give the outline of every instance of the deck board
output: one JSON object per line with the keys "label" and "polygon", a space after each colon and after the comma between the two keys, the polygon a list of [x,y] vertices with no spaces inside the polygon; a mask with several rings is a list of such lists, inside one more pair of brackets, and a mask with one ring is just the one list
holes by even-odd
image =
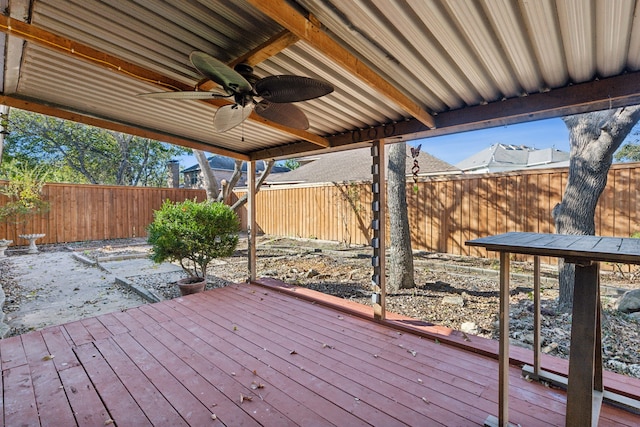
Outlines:
{"label": "deck board", "polygon": [[[497,363],[496,359],[393,327],[393,322],[381,323],[361,317],[369,309],[344,303],[354,311],[342,311],[310,300],[308,291],[303,298],[273,289],[243,284],[57,326],[0,341],[0,364],[2,371],[4,425],[104,425],[112,420],[118,425],[194,426],[207,425],[325,426],[336,425],[441,425],[480,426],[488,415],[497,413]],[[566,393],[521,379],[519,367],[510,367],[510,422],[526,425],[564,425]],[[600,426],[638,425],[640,416],[604,404]],[[629,387],[638,387],[640,381],[629,379]],[[446,328],[431,328],[445,334]],[[241,402],[240,395],[252,398]]]}
{"label": "deck board", "polygon": [[42,334],[27,334],[22,337],[25,354],[29,367],[33,385],[37,408],[40,413],[48,414],[48,417],[42,419],[41,423],[43,426],[68,425],[73,425],[75,421],[73,413],[67,402],[67,398],[60,380],[57,374],[57,370],[52,358],[54,356],[49,351]]}
{"label": "deck board", "polygon": [[107,409],[111,415],[111,419],[119,421],[124,421],[128,424],[142,427],[151,425],[149,420],[106,361],[95,347],[93,343],[88,343],[75,348],[75,353],[82,364],[92,382],[101,396],[118,396],[118,399],[111,399],[106,401]]}

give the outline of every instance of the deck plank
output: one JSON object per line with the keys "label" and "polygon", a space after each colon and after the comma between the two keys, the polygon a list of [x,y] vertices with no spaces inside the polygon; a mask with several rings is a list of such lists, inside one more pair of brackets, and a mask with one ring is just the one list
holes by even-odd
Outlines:
{"label": "deck plank", "polygon": [[59,371],[76,366],[80,364],[71,347],[72,343],[66,334],[63,326],[52,326],[41,331],[41,334],[45,342],[49,354],[55,356],[53,362],[57,370]]}
{"label": "deck plank", "polygon": [[154,426],[188,426],[186,422],[176,411],[171,404],[144,374],[120,347],[110,339],[95,342],[96,347],[104,359],[107,360],[111,368],[118,377],[120,381],[133,397]]}
{"label": "deck plank", "polygon": [[162,395],[169,401],[171,405],[189,425],[204,425],[212,422],[211,413],[207,405],[198,399],[170,372],[164,367],[162,361],[171,360],[173,353],[162,345],[156,345],[148,350],[130,335],[120,335],[112,339],[130,358]]}
{"label": "deck plank", "polygon": [[[278,425],[291,424],[315,424],[325,416],[329,416],[330,422],[319,422],[323,425],[339,422],[348,422],[352,425],[359,425],[349,414],[344,414],[340,417],[333,417],[334,413],[340,409],[335,406],[317,398],[312,402],[317,404],[317,408],[310,406],[301,406],[295,402],[305,398],[305,390],[281,375],[262,355],[259,360],[222,340],[216,333],[206,334],[205,329],[176,318],[176,322],[168,323],[161,325],[192,348],[202,348],[200,355],[219,369],[217,376],[223,387],[227,397],[236,401],[240,394],[252,397],[251,407],[258,403],[259,411],[252,409],[251,414],[258,422],[271,424],[270,420],[281,411],[281,419],[276,420]],[[265,385],[263,389],[254,390],[250,388],[253,381]],[[292,389],[279,387],[283,383]],[[216,344],[212,346],[207,343],[212,342]]]}
{"label": "deck plank", "polygon": [[[497,415],[498,403],[497,361],[491,354],[491,346],[473,336],[468,344],[455,335],[450,346],[440,334],[455,333],[445,328],[432,328],[434,335],[419,335],[392,322],[376,322],[363,316],[371,307],[360,306],[351,311],[339,311],[342,301],[331,300],[332,307],[323,304],[327,296],[318,296],[323,303],[312,303],[314,292],[308,289],[300,299],[292,288],[284,292],[255,285],[241,284],[62,325],[0,341],[0,349],[5,425],[54,425],[62,418],[64,425],[104,425],[112,420],[119,425],[245,425],[286,426],[443,425],[480,426],[488,415]],[[563,425],[566,406],[566,392],[523,380],[518,365],[510,366],[510,421],[524,425]],[[640,416],[603,404],[599,426],[640,426]],[[628,390],[638,389],[639,380],[628,378]],[[240,394],[253,398],[240,402]],[[75,420],[68,419],[69,414],[76,414]],[[347,300],[343,306],[354,308]],[[51,392],[52,400],[44,399]]]}
{"label": "deck plank", "polygon": [[8,426],[40,426],[31,373],[28,366],[23,364],[2,370],[3,384],[4,423]]}
{"label": "deck plank", "polygon": [[64,325],[64,328],[67,334],[68,334],[74,345],[78,346],[92,341],[93,337],[80,320],[71,322]]}
{"label": "deck plank", "polygon": [[50,353],[41,333],[23,334],[22,339],[31,375],[38,413],[47,414],[47,417],[43,417],[41,421],[42,426],[74,425],[75,421],[74,416],[68,404],[66,395],[61,382],[57,374],[57,370],[53,360],[56,357]]}
{"label": "deck plank", "polygon": [[79,322],[85,327],[87,331],[92,337],[91,341],[99,340],[108,338],[112,336],[112,334],[106,326],[96,317],[92,317],[90,318],[83,319]]}
{"label": "deck plank", "polygon": [[[304,343],[300,336],[295,337],[288,331],[281,334],[275,324],[259,321],[255,325],[269,324],[270,334],[267,340],[260,331],[251,330],[249,322],[245,323],[244,315],[234,307],[230,307],[230,312],[235,314],[238,322],[237,329],[230,332],[224,331],[225,338],[238,347],[247,343],[264,347],[267,351],[264,357],[269,355],[290,363],[309,373],[330,383],[349,395],[360,406],[370,406],[365,412],[375,409],[384,413],[395,413],[398,419],[387,419],[387,423],[403,423],[412,425],[423,422],[439,423],[460,421],[462,418],[448,411],[439,413],[443,418],[438,418],[438,409],[434,405],[423,413],[418,412],[425,403],[422,399],[423,396],[409,393],[400,388],[383,381],[376,381],[366,370],[367,366],[364,362],[364,373],[353,364],[348,367],[327,358],[323,353],[332,353],[331,347],[323,347],[322,341],[317,341],[313,344]],[[197,311],[209,320],[221,326],[224,321],[221,313],[217,310],[208,310],[206,304],[201,304]],[[403,407],[399,400],[410,403]],[[270,359],[269,364],[277,363]],[[428,414],[432,416],[429,422]],[[404,387],[411,387],[409,383]],[[295,350],[295,354],[289,353]]]}
{"label": "deck plank", "polygon": [[[359,342],[359,338],[355,337],[340,341],[332,341],[346,334],[344,329],[340,334],[327,335],[326,331],[333,332],[333,327],[323,329],[318,319],[297,316],[295,325],[287,318],[278,319],[270,313],[280,313],[279,310],[267,311],[260,309],[259,314],[252,313],[261,317],[260,323],[269,324],[272,332],[288,337],[298,331],[297,343],[306,344],[306,350],[312,353],[308,356],[317,363],[321,363],[348,377],[353,373],[359,373],[364,379],[368,379],[367,371],[373,369],[376,373],[376,377],[391,388],[385,394],[396,396],[406,402],[422,398],[429,401],[429,410],[420,411],[420,406],[410,405],[413,409],[444,423],[456,422],[452,419],[451,412],[467,417],[468,420],[481,423],[483,419],[482,413],[492,409],[494,404],[490,399],[483,403],[478,398],[486,386],[474,387],[474,384],[458,376],[450,375],[444,380],[440,380],[433,374],[413,370],[412,366],[423,366],[431,361],[435,349],[440,350],[447,348],[429,342],[431,349],[420,350],[416,347],[399,342],[379,348],[368,343],[377,343],[375,337]],[[218,299],[233,311],[240,313],[241,308],[250,309],[249,305],[238,299],[234,302],[229,300],[225,296],[217,295]],[[467,371],[468,378],[478,377],[478,371],[487,368],[479,364],[476,368],[457,363],[454,369],[460,372]],[[532,421],[530,415],[513,413],[519,415],[523,423]],[[405,378],[406,382],[398,388],[398,376]],[[454,355],[449,347],[449,354],[444,356],[449,362]],[[333,348],[336,352],[316,351],[321,348]],[[476,408],[471,408],[467,402],[471,400],[477,403]],[[514,370],[515,379],[520,379],[519,371]],[[356,325],[354,330],[363,330],[362,325]],[[323,360],[324,355],[330,355],[331,359]],[[269,306],[274,307],[275,303],[269,300]],[[330,342],[329,347],[322,345]],[[350,378],[356,382],[359,378]],[[391,351],[389,357],[384,356]],[[365,321],[357,319],[360,323]],[[342,352],[346,354],[335,354]]]}
{"label": "deck plank", "polygon": [[93,343],[87,343],[74,349],[74,351],[87,373],[93,385],[101,396],[118,396],[114,399],[105,399],[105,405],[116,425],[152,426],[152,424],[141,409],[106,361],[99,352]]}
{"label": "deck plank", "polygon": [[[220,360],[216,358],[214,362],[226,372],[235,372],[235,379],[240,374],[252,376],[255,370],[266,383],[288,393],[290,397],[285,406],[286,410],[301,408],[301,403],[311,396],[307,407],[325,417],[333,424],[360,425],[364,422],[350,414],[358,402],[353,395],[348,395],[334,385],[317,376],[311,374],[297,366],[292,367],[290,362],[278,357],[270,357],[265,348],[243,340],[238,340],[233,337],[232,327],[221,327],[204,318],[199,318],[195,323],[178,318],[175,323],[183,327],[192,334],[194,340],[191,344],[208,342],[215,343],[215,347],[207,348],[207,354],[218,351],[226,355],[226,359]],[[174,306],[188,313],[194,313],[182,303]],[[372,417],[380,411],[374,408],[370,408]],[[292,389],[279,387],[279,382],[283,382]],[[311,393],[304,385],[313,384]],[[386,419],[390,422],[393,424],[393,419]],[[167,324],[162,326],[168,327],[173,325]],[[290,350],[285,350],[287,356]]]}
{"label": "deck plank", "polygon": [[59,372],[60,378],[78,425],[90,427],[90,426],[103,427],[109,424],[111,418],[100,397],[91,382],[82,366],[76,366]]}
{"label": "deck plank", "polygon": [[129,332],[131,330],[124,325],[120,319],[113,313],[111,313],[104,315],[100,316],[98,319],[102,324],[109,332],[112,335],[117,335]]}
{"label": "deck plank", "polygon": [[[264,385],[264,389],[258,390],[258,399],[263,394],[275,405],[282,403],[282,407],[286,408],[296,404],[296,414],[288,415],[285,408],[285,414],[296,421],[300,419],[300,424],[309,424],[320,417],[326,420],[322,425],[345,423],[356,426],[360,424],[357,419],[349,414],[333,415],[339,410],[334,404],[325,399],[318,399],[316,394],[311,392],[299,383],[277,371],[275,367],[269,365],[261,358],[257,359],[245,354],[235,354],[232,360],[224,362],[221,358],[228,357],[217,353],[221,346],[211,346],[186,329],[175,323],[167,323],[162,325],[166,332],[170,332],[173,336],[169,338],[163,334],[156,334],[162,341],[172,340],[171,346],[179,345],[180,349],[174,350],[186,361],[204,375],[212,376],[217,386],[223,391],[238,388],[231,380],[242,381],[240,392],[255,398],[256,392],[248,387],[254,382]],[[215,363],[227,368],[224,372],[216,373],[204,368]],[[203,354],[194,354],[187,349],[198,348]],[[229,398],[234,398],[237,391],[231,392]],[[225,408],[221,414],[227,413]]]}
{"label": "deck plank", "polygon": [[0,356],[3,370],[19,366],[25,365],[27,362],[20,335],[12,337],[0,340]]}

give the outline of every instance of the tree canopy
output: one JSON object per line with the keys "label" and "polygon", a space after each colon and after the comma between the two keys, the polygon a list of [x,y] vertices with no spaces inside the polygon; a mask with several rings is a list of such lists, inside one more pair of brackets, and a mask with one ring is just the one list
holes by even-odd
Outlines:
{"label": "tree canopy", "polygon": [[186,149],[158,141],[108,130],[20,110],[12,109],[9,115],[8,128],[3,155],[3,159],[12,159],[31,167],[39,166],[48,170],[51,181],[115,185],[144,186],[166,186],[166,162],[178,155],[189,153]]}

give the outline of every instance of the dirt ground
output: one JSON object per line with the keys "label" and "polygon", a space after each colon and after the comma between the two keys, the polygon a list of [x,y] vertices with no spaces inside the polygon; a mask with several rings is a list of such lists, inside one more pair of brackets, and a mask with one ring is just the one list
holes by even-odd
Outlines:
{"label": "dirt ground", "polygon": [[56,251],[36,254],[11,256],[0,263],[3,286],[6,296],[4,310],[6,323],[11,329],[11,334],[20,333],[54,324],[60,324],[79,319],[138,306],[145,303],[140,296],[115,284],[115,276],[111,273],[85,264],[75,259],[71,251]]}

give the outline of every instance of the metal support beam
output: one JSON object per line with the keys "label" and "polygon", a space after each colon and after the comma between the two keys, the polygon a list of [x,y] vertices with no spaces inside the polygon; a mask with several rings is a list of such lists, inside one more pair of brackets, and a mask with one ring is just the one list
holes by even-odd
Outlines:
{"label": "metal support beam", "polygon": [[372,302],[374,310],[374,318],[378,320],[384,320],[386,316],[386,279],[385,275],[386,231],[386,187],[384,155],[385,146],[383,140],[378,140],[373,142],[371,149],[372,160],[372,174],[373,178],[372,189],[372,224],[373,236],[371,244],[373,248],[372,264],[373,268],[372,285],[374,293],[372,297]]}
{"label": "metal support beam", "polygon": [[248,255],[248,261],[249,281],[254,281],[256,278],[256,270],[257,266],[256,259],[256,206],[255,202],[256,194],[256,163],[250,160],[247,164],[247,233]]}

